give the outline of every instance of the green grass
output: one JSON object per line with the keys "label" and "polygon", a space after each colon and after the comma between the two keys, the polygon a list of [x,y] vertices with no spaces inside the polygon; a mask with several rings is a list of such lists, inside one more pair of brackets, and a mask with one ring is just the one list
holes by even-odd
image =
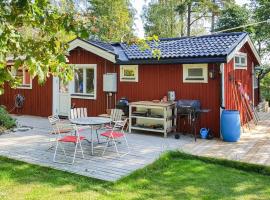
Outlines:
{"label": "green grass", "polygon": [[270,199],[270,172],[269,168],[256,165],[249,165],[238,162],[234,162],[193,156],[178,152],[171,152],[166,154],[153,164],[143,169],[139,170],[115,183],[110,183],[76,175],[51,169],[29,164],[0,157],[0,199],[81,199],[146,199],[240,199]]}

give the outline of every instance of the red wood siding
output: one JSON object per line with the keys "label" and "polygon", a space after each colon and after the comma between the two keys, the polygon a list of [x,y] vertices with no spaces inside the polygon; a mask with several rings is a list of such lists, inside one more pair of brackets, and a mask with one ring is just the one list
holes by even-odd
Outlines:
{"label": "red wood siding", "polygon": [[[102,58],[79,48],[70,53],[69,61],[73,64],[97,64],[97,100],[81,99],[72,98],[72,103],[75,103],[75,107],[87,107],[90,115],[97,115],[106,112],[106,95],[103,91],[103,74],[107,72],[118,72],[118,85],[117,100],[124,96],[131,101],[134,101],[160,99],[170,90],[175,90],[177,99],[198,99],[201,101],[202,107],[211,109],[211,112],[202,116],[201,124],[202,126],[211,128],[214,132],[215,136],[219,136],[219,116],[220,94],[220,79],[217,67],[216,69],[217,78],[214,80],[209,79],[209,84],[201,83],[183,83],[182,72],[182,66],[178,64],[166,65],[139,65],[139,82],[119,82],[119,65],[115,65],[108,61],[106,61]],[[112,103],[114,98],[114,97],[111,98]],[[208,67],[212,69],[212,65]]]}
{"label": "red wood siding", "polygon": [[240,69],[234,70],[234,59],[232,59],[229,63],[225,64],[225,75],[224,79],[225,83],[225,108],[228,109],[239,109],[241,113],[241,118],[242,122],[246,123],[248,119],[248,118],[245,111],[245,107],[241,103],[240,108],[237,107],[236,102],[237,102],[234,94],[238,94],[238,98],[239,106],[241,100],[238,89],[233,88],[234,81],[230,81],[230,77],[234,77],[234,80],[239,81],[241,82],[245,91],[249,96],[251,100],[253,99],[252,72],[252,62],[254,62],[254,66],[257,64],[253,55],[248,45],[247,44],[242,47],[240,51],[246,53],[247,53],[247,70],[243,69]]}
{"label": "red wood siding", "polygon": [[[118,78],[118,97],[127,97],[130,101],[147,100],[160,99],[167,94],[168,91],[172,90],[176,92],[176,99],[199,99],[201,102],[202,108],[207,108],[211,109],[211,112],[207,114],[203,114],[201,118],[201,126],[211,128],[214,132],[217,137],[219,136],[219,123],[220,89],[220,79],[217,67],[215,69],[217,77],[213,80],[209,79],[208,83],[183,83],[183,70],[182,65],[178,64],[173,64],[169,65],[139,65],[139,83],[125,82],[119,82]],[[209,69],[212,69],[213,65],[209,65]]]}
{"label": "red wood siding", "polygon": [[5,84],[4,94],[0,96],[0,105],[4,105],[6,106],[8,111],[10,111],[14,106],[14,99],[15,95],[20,94],[22,94],[25,98],[25,100],[23,108],[18,110],[18,113],[15,109],[12,113],[24,114],[31,115],[42,116],[46,117],[52,114],[52,78],[49,78],[44,85],[39,85],[37,79],[32,80],[32,89],[12,89],[7,85],[9,84]]}
{"label": "red wood siding", "polygon": [[[96,100],[88,99],[81,99],[73,98],[71,99],[71,103],[75,105],[77,107],[87,107],[89,115],[91,115],[95,116],[106,112],[106,95],[103,91],[103,74],[109,72],[114,72],[115,70],[115,65],[111,62],[104,59],[96,55],[84,50],[80,48],[76,48],[70,52],[69,61],[69,63],[74,64],[97,64],[97,96]],[[114,102],[111,103],[114,104]]]}

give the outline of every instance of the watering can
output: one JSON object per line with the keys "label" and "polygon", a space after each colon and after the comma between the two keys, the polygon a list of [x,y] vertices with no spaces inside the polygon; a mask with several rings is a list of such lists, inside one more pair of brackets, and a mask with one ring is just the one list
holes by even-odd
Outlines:
{"label": "watering can", "polygon": [[206,139],[208,135],[209,129],[205,128],[201,128],[200,130],[200,134],[202,139]]}

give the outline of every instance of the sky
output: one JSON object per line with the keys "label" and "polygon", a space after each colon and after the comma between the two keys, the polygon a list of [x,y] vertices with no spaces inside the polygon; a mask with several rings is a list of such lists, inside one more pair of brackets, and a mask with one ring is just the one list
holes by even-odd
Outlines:
{"label": "sky", "polygon": [[[132,0],[132,3],[137,12],[135,18],[135,26],[136,32],[138,37],[142,38],[144,35],[143,25],[140,15],[141,17],[142,11],[143,6],[147,4],[148,1],[149,3],[149,0]],[[248,1],[250,0],[236,0],[236,3],[240,5],[242,5],[250,2]]]}

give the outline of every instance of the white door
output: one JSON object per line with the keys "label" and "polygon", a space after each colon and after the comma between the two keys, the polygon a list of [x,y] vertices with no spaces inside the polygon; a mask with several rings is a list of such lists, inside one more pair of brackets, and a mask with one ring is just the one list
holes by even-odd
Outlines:
{"label": "white door", "polygon": [[69,84],[64,84],[63,81],[59,80],[59,78],[55,78],[54,81],[54,98],[53,103],[54,101],[53,109],[53,113],[58,115],[65,116],[69,116],[69,114],[71,106],[71,101],[69,89]]}

